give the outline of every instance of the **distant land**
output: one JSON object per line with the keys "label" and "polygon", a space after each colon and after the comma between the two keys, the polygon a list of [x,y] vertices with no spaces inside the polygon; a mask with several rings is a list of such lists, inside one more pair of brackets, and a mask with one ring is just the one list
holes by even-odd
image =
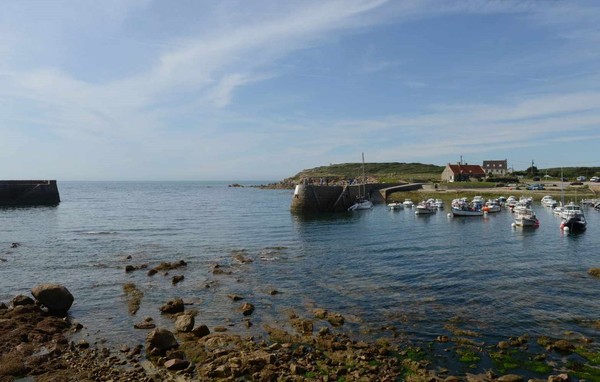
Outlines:
{"label": "distant land", "polygon": [[[388,183],[403,182],[420,182],[425,183],[440,182],[441,173],[447,165],[442,166],[433,164],[413,163],[385,162],[383,163],[365,163],[365,175],[367,183],[384,182]],[[303,170],[296,174],[283,180],[275,185],[268,186],[280,188],[291,188],[306,179],[318,182],[322,179],[328,183],[335,183],[340,181],[353,179],[362,180],[362,163],[343,163],[339,164],[332,164]],[[600,167],[572,167],[539,169],[535,166],[521,171],[514,171],[512,175],[530,178],[535,176],[557,178],[561,176],[574,180],[577,176],[586,176],[588,179],[593,176],[600,176]]]}

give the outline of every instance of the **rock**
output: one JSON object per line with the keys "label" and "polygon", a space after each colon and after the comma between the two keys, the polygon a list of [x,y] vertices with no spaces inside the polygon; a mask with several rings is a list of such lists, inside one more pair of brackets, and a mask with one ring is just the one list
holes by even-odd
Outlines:
{"label": "rock", "polygon": [[178,316],[175,322],[175,329],[180,332],[189,332],[193,329],[194,325],[194,316],[190,314],[185,314]]}
{"label": "rock", "polygon": [[17,242],[14,242],[12,243],[10,248],[18,248],[21,244]]}
{"label": "rock", "polygon": [[290,371],[292,375],[303,375],[306,373],[306,369],[302,366],[297,364],[292,364],[290,367]]}
{"label": "rock", "polygon": [[269,291],[270,296],[271,295],[275,295],[279,294],[279,291],[274,289],[273,289]]}
{"label": "rock", "polygon": [[176,299],[168,301],[165,305],[160,308],[160,312],[170,314],[180,313],[184,311],[184,304],[182,299]]}
{"label": "rock", "polygon": [[244,316],[247,316],[252,314],[254,310],[255,309],[253,304],[247,302],[242,305],[241,310]]}
{"label": "rock", "polygon": [[502,376],[497,379],[498,382],[521,382],[523,381],[523,377],[518,375],[512,374],[508,374]]}
{"label": "rock", "polygon": [[132,272],[136,270],[136,267],[132,265],[126,265],[125,270],[126,273],[128,273]]}
{"label": "rock", "polygon": [[27,296],[21,295],[17,295],[17,296],[13,298],[12,303],[13,306],[28,305],[34,305],[35,301],[31,298]]}
{"label": "rock", "polygon": [[152,329],[156,327],[156,325],[152,322],[143,321],[143,322],[138,323],[134,324],[134,328],[139,329]]}
{"label": "rock", "polygon": [[240,296],[235,294],[228,294],[227,297],[228,297],[233,301],[239,301],[243,299],[244,298]]}
{"label": "rock", "polygon": [[326,309],[322,309],[318,308],[316,309],[314,309],[313,312],[314,316],[319,319],[325,319],[328,313]]}
{"label": "rock", "polygon": [[205,325],[200,325],[192,330],[192,332],[196,337],[200,338],[206,336],[210,334],[210,332],[209,328]]}
{"label": "rock", "polygon": [[600,268],[591,268],[588,270],[588,274],[594,277],[600,277]]}
{"label": "rock", "polygon": [[51,314],[60,315],[66,315],[74,300],[74,298],[67,288],[59,284],[40,284],[32,289],[31,293],[37,301],[48,309]]}
{"label": "rock", "polygon": [[574,347],[569,341],[565,340],[559,340],[552,344],[552,348],[560,352],[566,353],[570,353],[573,349]]}
{"label": "rock", "polygon": [[568,382],[570,379],[568,375],[569,374],[564,373],[562,374],[556,375],[552,375],[548,377],[548,382]]}
{"label": "rock", "polygon": [[437,335],[436,341],[440,342],[441,343],[446,343],[450,340],[448,336],[444,335],[439,335],[438,337]]}
{"label": "rock", "polygon": [[179,345],[175,337],[172,332],[166,329],[162,328],[156,328],[149,333],[146,340],[146,348],[151,349],[155,348],[162,353],[163,353],[170,349],[178,347]]}
{"label": "rock", "polygon": [[190,362],[182,359],[170,359],[164,363],[164,367],[169,370],[182,370],[186,369],[189,366]]}
{"label": "rock", "polygon": [[175,285],[184,280],[184,275],[177,275],[172,277],[172,284]]}
{"label": "rock", "polygon": [[341,326],[344,324],[345,320],[343,316],[341,314],[337,313],[329,313],[327,316],[327,321],[333,326]]}

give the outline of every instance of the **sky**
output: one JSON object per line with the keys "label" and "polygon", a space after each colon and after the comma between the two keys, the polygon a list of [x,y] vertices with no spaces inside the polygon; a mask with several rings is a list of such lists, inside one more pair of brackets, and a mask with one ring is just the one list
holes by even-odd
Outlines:
{"label": "sky", "polygon": [[510,167],[520,171],[534,164],[538,168],[600,165],[600,1],[519,0],[395,1],[375,0],[316,1],[245,0],[102,0],[5,0],[0,13],[0,179],[117,180],[281,180],[305,169],[336,163],[360,162],[364,152],[366,162],[416,162],[441,165],[462,160],[470,164],[506,159]]}

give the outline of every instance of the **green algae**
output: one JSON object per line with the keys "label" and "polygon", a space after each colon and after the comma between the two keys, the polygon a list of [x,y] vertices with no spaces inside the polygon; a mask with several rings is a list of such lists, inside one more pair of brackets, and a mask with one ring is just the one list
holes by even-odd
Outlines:
{"label": "green algae", "polygon": [[575,353],[586,359],[591,365],[600,365],[600,352],[595,352],[590,350],[583,347],[578,347],[574,349],[574,353]]}

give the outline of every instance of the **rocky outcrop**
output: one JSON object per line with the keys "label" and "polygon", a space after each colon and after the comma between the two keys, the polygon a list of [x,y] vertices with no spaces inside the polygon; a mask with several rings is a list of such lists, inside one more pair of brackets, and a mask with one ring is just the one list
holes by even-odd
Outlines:
{"label": "rocky outcrop", "polygon": [[147,336],[146,343],[146,348],[149,354],[158,355],[164,354],[168,350],[179,347],[179,345],[173,333],[167,329],[161,328],[156,328],[150,332]]}
{"label": "rocky outcrop", "polygon": [[40,284],[32,289],[31,292],[35,299],[42,305],[46,307],[51,314],[62,316],[66,315],[71,306],[74,301],[74,298],[67,288],[59,284]]}

